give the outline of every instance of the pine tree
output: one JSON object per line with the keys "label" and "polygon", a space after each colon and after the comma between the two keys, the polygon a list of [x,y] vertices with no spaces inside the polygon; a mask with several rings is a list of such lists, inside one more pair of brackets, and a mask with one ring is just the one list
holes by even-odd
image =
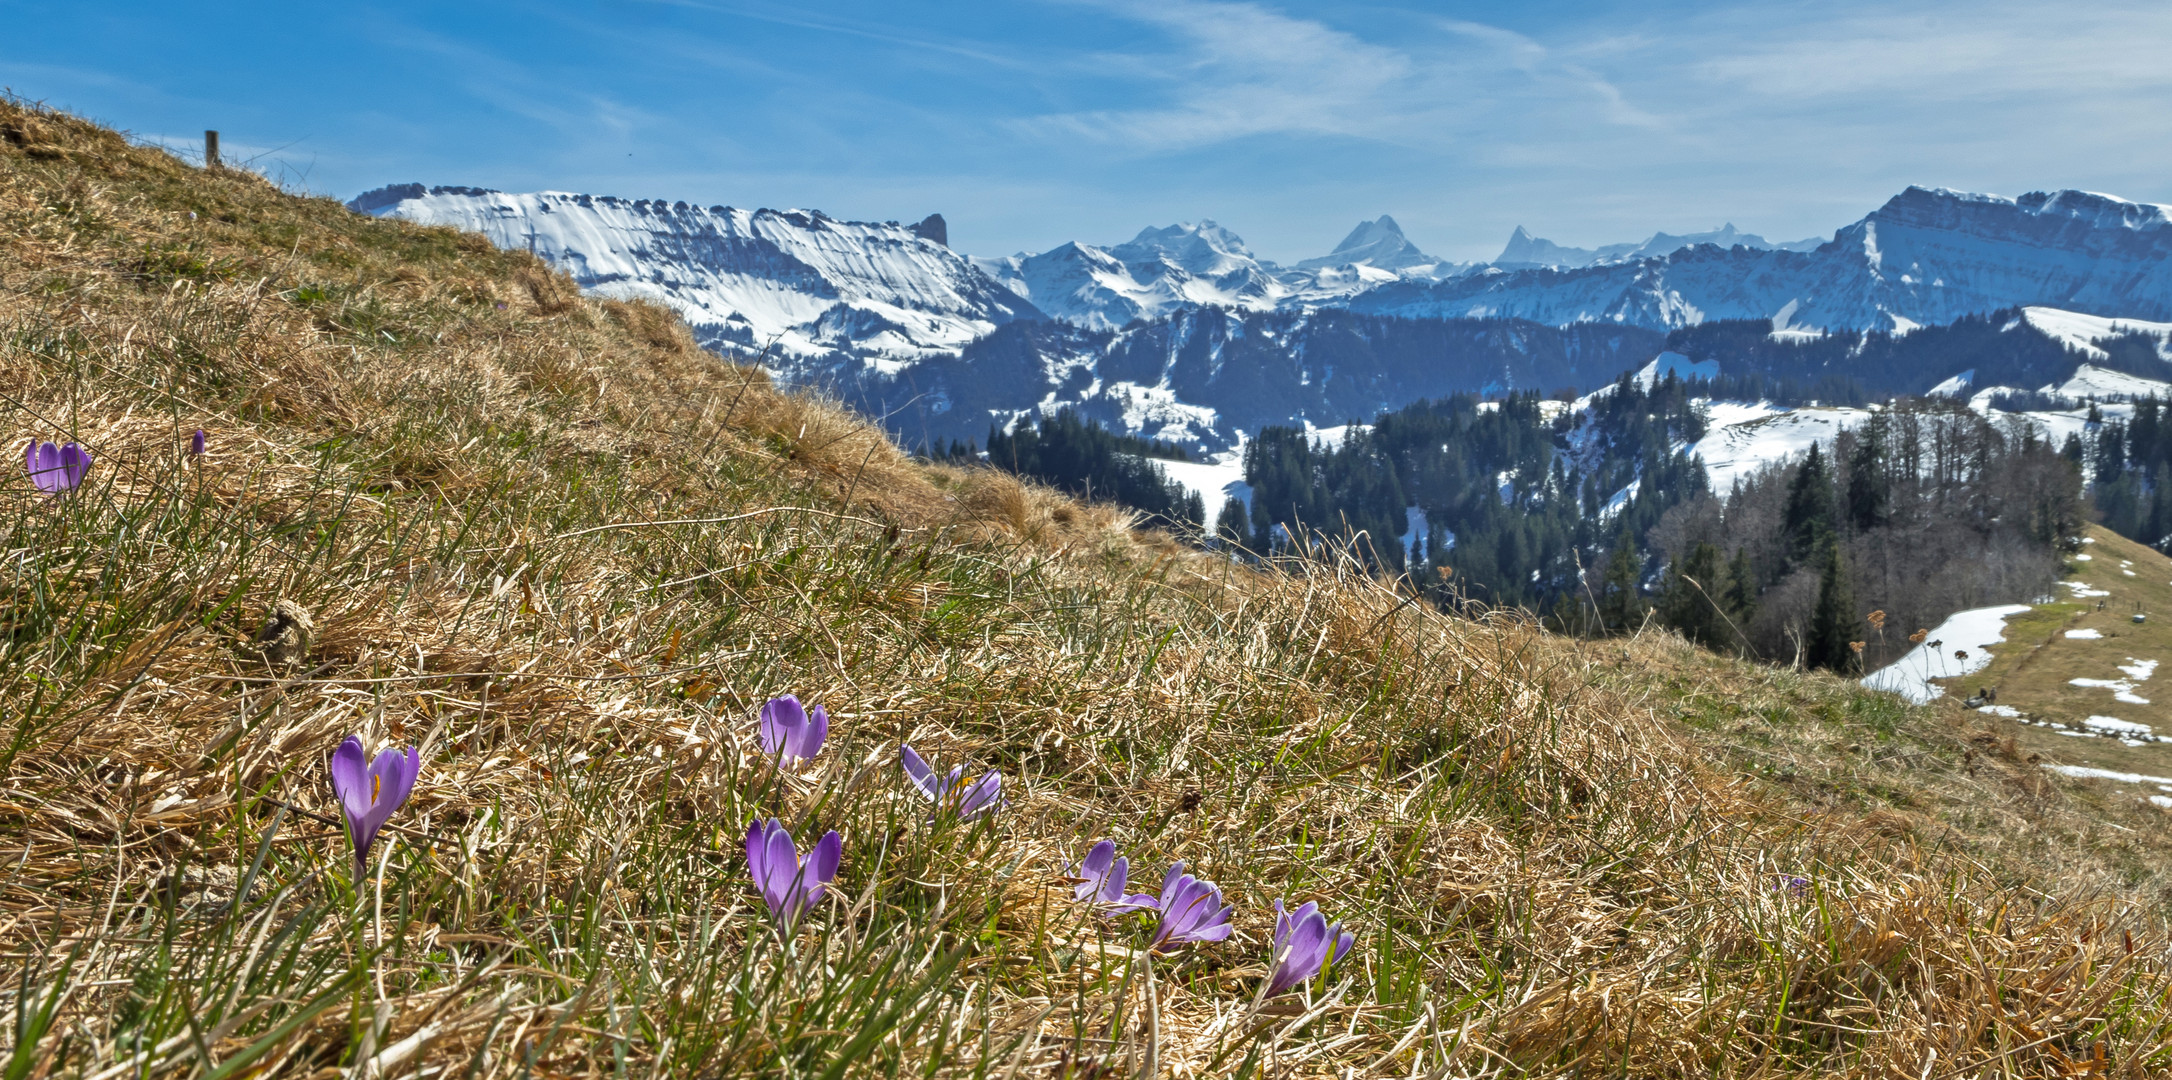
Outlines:
{"label": "pine tree", "polygon": [[1867,531],[1887,522],[1890,498],[1883,466],[1884,416],[1878,413],[1861,431],[1848,463],[1847,508],[1849,521],[1857,532]]}
{"label": "pine tree", "polygon": [[[1757,611],[1757,582],[1747,545],[1738,548],[1730,565],[1723,604],[1736,632],[1753,621]],[[1749,647],[1737,632],[1732,640],[1736,647],[1745,649]]]}
{"label": "pine tree", "polygon": [[1782,528],[1790,568],[1810,562],[1832,535],[1834,514],[1832,480],[1819,445],[1814,442],[1790,483],[1783,508]]}
{"label": "pine tree", "polygon": [[1828,541],[1824,548],[1818,593],[1805,644],[1805,662],[1811,667],[1838,671],[1849,670],[1856,663],[1856,655],[1849,645],[1857,626],[1854,601],[1843,556],[1837,542]]}
{"label": "pine tree", "polygon": [[1227,499],[1221,508],[1217,523],[1216,534],[1223,549],[1238,549],[1250,542],[1251,529],[1247,507],[1243,499],[1234,496]]}
{"label": "pine tree", "polygon": [[1638,590],[1642,563],[1633,534],[1625,526],[1618,536],[1603,579],[1604,592],[1600,599],[1602,623],[1614,629],[1630,629],[1643,618],[1645,607]]}
{"label": "pine tree", "polygon": [[1724,648],[1733,637],[1717,605],[1722,588],[1720,551],[1709,542],[1699,542],[1672,568],[1660,604],[1660,619],[1689,640],[1709,648]]}

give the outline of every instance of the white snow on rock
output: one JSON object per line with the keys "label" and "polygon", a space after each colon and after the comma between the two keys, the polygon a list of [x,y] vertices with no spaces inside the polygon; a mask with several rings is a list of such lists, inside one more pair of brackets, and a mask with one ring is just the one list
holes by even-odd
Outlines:
{"label": "white snow on rock", "polygon": [[1938,396],[1958,398],[1966,396],[1975,376],[1975,369],[1968,369],[1941,382],[1926,392],[1926,396]]}
{"label": "white snow on rock", "polygon": [[[1930,679],[1961,677],[1983,669],[1993,659],[1985,647],[2003,641],[2004,619],[2031,610],[2028,605],[2011,604],[1954,613],[1927,635],[1926,640],[1895,662],[1861,679],[1863,685],[1871,689],[1894,692],[1919,705],[1943,695],[1944,688],[1931,683]],[[1956,652],[1967,652],[1966,659],[1957,658]],[[1929,644],[1934,641],[1941,643],[1935,651]]]}
{"label": "white snow on rock", "polygon": [[2023,308],[2022,318],[2032,326],[2069,347],[2097,359],[2106,359],[2109,354],[2095,343],[2104,339],[2134,334],[2157,337],[2159,352],[2165,359],[2172,360],[2172,351],[2168,351],[2167,341],[2172,338],[2172,323],[2113,318],[2039,306]]}
{"label": "white snow on rock", "polygon": [[584,289],[607,297],[651,299],[678,311],[706,344],[747,354],[775,343],[767,363],[775,370],[789,370],[792,357],[818,358],[846,348],[885,372],[933,355],[948,355],[1007,322],[1040,314],[949,247],[899,224],[840,221],[816,211],[748,209],[556,192],[520,193],[409,185],[368,193],[349,205],[363,212],[480,233],[502,248],[530,251],[571,276]]}
{"label": "white snow on rock", "polygon": [[1693,361],[1683,354],[1671,351],[1664,351],[1635,374],[1634,381],[1642,390],[1649,391],[1670,375],[1681,381],[1718,378],[1720,366],[1716,360]]}
{"label": "white snow on rock", "polygon": [[1769,464],[1801,455],[1814,443],[1830,445],[1838,432],[1861,425],[1871,414],[1868,410],[1844,407],[1809,407],[1786,411],[1765,404],[1745,405],[1714,402],[1708,408],[1708,432],[1687,451],[1704,461],[1713,492],[1725,496],[1737,478],[1744,478]]}
{"label": "white snow on rock", "polygon": [[2149,378],[2091,364],[2084,363],[2063,383],[2041,387],[2040,392],[2067,398],[2106,401],[2150,397],[2165,398],[2172,395],[2172,382]]}
{"label": "white snow on rock", "polygon": [[2081,640],[2090,640],[2099,639],[2103,637],[2099,630],[2092,628],[2081,628],[2083,629],[2067,630],[2064,635],[2067,639]]}

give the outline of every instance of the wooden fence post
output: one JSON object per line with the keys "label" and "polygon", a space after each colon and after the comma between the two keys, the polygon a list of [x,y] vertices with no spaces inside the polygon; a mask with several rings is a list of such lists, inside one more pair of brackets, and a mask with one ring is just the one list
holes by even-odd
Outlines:
{"label": "wooden fence post", "polygon": [[204,160],[206,169],[217,168],[221,165],[219,149],[219,133],[215,130],[205,130],[205,153]]}

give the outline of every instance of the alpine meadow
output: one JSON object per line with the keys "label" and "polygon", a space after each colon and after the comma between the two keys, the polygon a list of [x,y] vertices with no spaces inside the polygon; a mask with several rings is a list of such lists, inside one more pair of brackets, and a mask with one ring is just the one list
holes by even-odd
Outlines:
{"label": "alpine meadow", "polygon": [[[7,568],[0,608],[0,936],[4,1077],[1394,1077],[2153,1076],[2172,1071],[2172,851],[2161,810],[2049,771],[2060,739],[2034,749],[1949,695],[1920,706],[1833,675],[1711,652],[1655,620],[1574,637],[1520,608],[1440,601],[1454,574],[1419,582],[1338,544],[1241,562],[1176,534],[1199,510],[1172,490],[1158,523],[972,461],[915,459],[871,420],[705,349],[670,308],[589,294],[530,252],[288,191],[243,168],[201,168],[70,114],[0,99],[0,404],[27,466],[0,495]],[[1504,434],[1498,462],[1436,462],[1439,513],[1498,514],[1491,476],[1529,456]],[[1342,454],[1352,476],[1400,431],[1488,430],[1500,420],[1444,397]],[[1685,545],[1746,528],[1707,504],[1638,508]],[[1765,578],[1813,589],[1773,523]],[[1781,480],[1763,476],[1740,512],[1783,520]],[[1873,545],[1944,533],[1846,532],[1871,567]],[[1655,463],[1672,435],[1620,428]],[[1316,453],[1293,441],[1254,451],[1269,464]],[[1335,494],[1395,524],[1358,483]],[[1569,494],[1596,504],[1624,479]]]}

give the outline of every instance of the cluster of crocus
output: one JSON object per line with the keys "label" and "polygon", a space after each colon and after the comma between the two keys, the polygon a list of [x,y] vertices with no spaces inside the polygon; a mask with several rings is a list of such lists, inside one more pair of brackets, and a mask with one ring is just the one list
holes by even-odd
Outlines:
{"label": "cluster of crocus", "polygon": [[330,767],[332,786],[346,817],[356,865],[356,882],[366,877],[368,853],[379,831],[410,794],[419,775],[420,761],[418,749],[383,749],[371,762],[358,735],[350,735],[336,748]]}
{"label": "cluster of crocus", "polygon": [[1271,948],[1274,964],[1267,987],[1267,996],[1282,994],[1304,983],[1342,959],[1354,943],[1354,936],[1342,930],[1340,924],[1329,924],[1314,902],[1309,901],[1292,911],[1285,911],[1282,900],[1274,901],[1277,917]]}
{"label": "cluster of crocus", "polygon": [[[1228,939],[1234,930],[1229,920],[1232,910],[1215,884],[1186,873],[1182,861],[1170,866],[1160,896],[1123,895],[1129,861],[1116,855],[1114,842],[1104,839],[1095,845],[1081,862],[1066,867],[1066,876],[1074,881],[1074,898],[1100,910],[1106,918],[1133,912],[1158,912],[1159,918],[1148,947],[1159,953],[1177,944],[1217,942]],[[1354,936],[1327,922],[1316,903],[1308,902],[1289,912],[1276,900],[1277,919],[1271,946],[1273,965],[1266,991],[1268,997],[1288,992],[1339,962],[1354,944]]]}
{"label": "cluster of crocus", "polygon": [[26,471],[37,490],[56,495],[63,495],[74,491],[86,476],[92,463],[90,453],[73,442],[59,445],[32,439],[26,449]]}
{"label": "cluster of crocus", "polygon": [[839,870],[842,852],[842,837],[834,830],[827,832],[803,861],[788,830],[776,819],[751,823],[746,842],[746,852],[751,874],[781,933],[789,937],[801,916],[819,901]]}
{"label": "cluster of crocus", "polygon": [[964,765],[955,766],[941,778],[908,744],[901,744],[900,760],[905,773],[926,798],[934,803],[936,816],[954,815],[961,820],[970,820],[993,812],[1002,807],[1001,774],[992,770],[968,784],[964,780]]}
{"label": "cluster of crocus", "polygon": [[788,694],[768,701],[762,708],[758,736],[765,756],[785,762],[810,760],[817,756],[826,740],[829,724],[825,709],[820,705],[807,710],[796,696]]}

